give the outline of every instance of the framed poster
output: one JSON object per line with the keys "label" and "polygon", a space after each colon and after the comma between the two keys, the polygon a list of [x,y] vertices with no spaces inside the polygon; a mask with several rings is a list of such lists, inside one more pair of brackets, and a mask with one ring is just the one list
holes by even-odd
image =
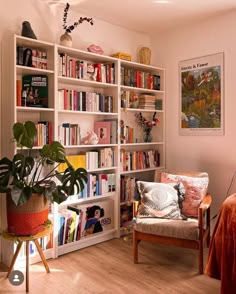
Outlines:
{"label": "framed poster", "polygon": [[180,131],[180,135],[224,135],[224,53],[218,53],[216,54],[210,55],[182,61],[179,64],[180,103],[179,119]]}

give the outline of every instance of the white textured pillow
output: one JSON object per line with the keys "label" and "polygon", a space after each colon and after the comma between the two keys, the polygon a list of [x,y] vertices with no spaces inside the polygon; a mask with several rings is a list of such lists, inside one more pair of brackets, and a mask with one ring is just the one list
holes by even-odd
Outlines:
{"label": "white textured pillow", "polygon": [[155,217],[173,219],[182,219],[182,218],[178,203],[178,196],[177,192],[175,188],[167,184],[163,183],[148,182],[142,181],[137,181],[137,185],[141,198],[141,203],[138,209],[138,217]]}

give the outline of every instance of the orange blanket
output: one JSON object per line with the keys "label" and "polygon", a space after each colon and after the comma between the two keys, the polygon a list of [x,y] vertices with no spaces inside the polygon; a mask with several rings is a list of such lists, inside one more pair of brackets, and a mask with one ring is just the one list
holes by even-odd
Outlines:
{"label": "orange blanket", "polygon": [[221,294],[236,294],[236,193],[230,196],[223,202],[213,233],[211,240],[208,257],[207,264],[205,270],[205,274],[213,278],[220,279],[221,281]]}

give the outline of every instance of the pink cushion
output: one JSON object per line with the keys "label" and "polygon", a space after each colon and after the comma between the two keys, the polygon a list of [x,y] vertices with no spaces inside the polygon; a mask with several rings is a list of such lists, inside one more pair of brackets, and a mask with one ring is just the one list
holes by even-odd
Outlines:
{"label": "pink cushion", "polygon": [[175,183],[182,182],[186,190],[184,201],[182,203],[182,207],[181,212],[187,217],[198,217],[198,208],[203,198],[206,194],[209,180],[208,176],[200,177],[192,177],[183,175],[179,175],[171,174],[163,172],[161,175],[161,182],[164,183]]}

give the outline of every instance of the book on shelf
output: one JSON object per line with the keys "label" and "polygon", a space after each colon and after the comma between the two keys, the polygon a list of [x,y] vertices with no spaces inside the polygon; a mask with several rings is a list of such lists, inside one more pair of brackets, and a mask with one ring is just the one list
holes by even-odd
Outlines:
{"label": "book on shelf", "polygon": [[[76,155],[67,155],[66,157],[69,162],[73,167],[75,169],[82,168],[86,168],[86,155],[84,154],[80,154]],[[58,172],[64,172],[67,167],[67,164],[65,163],[61,163],[58,167]]]}
{"label": "book on shelf", "polygon": [[37,68],[43,69],[47,69],[47,52],[40,49],[33,49],[26,47],[21,46],[17,46],[16,50],[17,55],[17,59],[16,61],[17,65],[19,65]]}
{"label": "book on shelf", "polygon": [[113,144],[117,144],[118,140],[118,119],[104,119],[104,121],[106,121],[110,122],[111,125],[110,126],[111,131],[110,132],[110,143]]}
{"label": "book on shelf", "polygon": [[97,233],[100,233],[108,230],[114,228],[114,201],[110,199],[110,200],[103,201],[99,202],[95,202],[91,205],[82,205],[78,207],[83,210],[82,227],[82,235],[83,237],[87,237]]}
{"label": "book on shelf", "polygon": [[94,124],[94,131],[97,135],[99,140],[98,144],[110,144],[111,128],[111,123],[107,121],[96,121]]}
{"label": "book on shelf", "polygon": [[16,103],[17,106],[22,106],[22,80],[17,79],[16,84],[16,92],[17,96]]}
{"label": "book on shelf", "polygon": [[[27,75],[22,77],[22,97],[25,99],[26,96],[26,106],[31,107],[38,107],[47,108],[48,106],[48,77],[45,75]],[[24,105],[25,101],[22,101],[22,105]]]}

